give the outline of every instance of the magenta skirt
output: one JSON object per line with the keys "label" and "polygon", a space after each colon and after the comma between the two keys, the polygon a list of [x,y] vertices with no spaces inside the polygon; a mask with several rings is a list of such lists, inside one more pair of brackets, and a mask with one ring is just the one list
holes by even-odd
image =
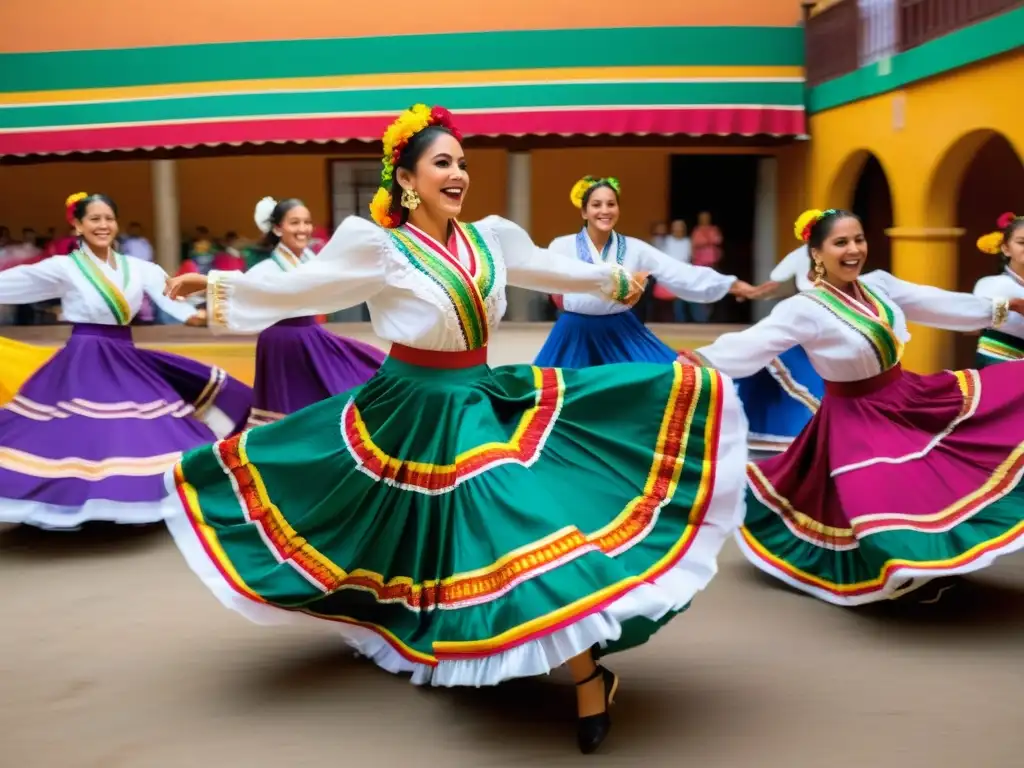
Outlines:
{"label": "magenta skirt", "polygon": [[935,579],[984,569],[1001,556],[1024,547],[1024,367],[1024,361],[983,369],[919,375],[896,369],[864,382],[828,384],[820,409],[791,447],[779,456],[748,465],[748,503],[746,523],[737,535],[741,548],[751,563],[787,584],[833,604],[853,606],[902,596]]}

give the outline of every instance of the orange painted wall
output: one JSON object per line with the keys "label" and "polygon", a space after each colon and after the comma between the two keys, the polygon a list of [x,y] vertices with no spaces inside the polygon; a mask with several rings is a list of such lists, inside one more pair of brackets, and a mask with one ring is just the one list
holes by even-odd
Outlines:
{"label": "orange painted wall", "polygon": [[[0,4],[0,51],[11,52],[136,47],[216,42],[370,36],[496,30],[613,27],[738,25],[763,26],[792,26],[800,20],[800,4],[792,0],[647,0],[641,3],[608,3],[590,8],[578,0],[519,0],[515,3],[481,2],[468,4],[462,0],[436,0],[409,13],[382,10],[381,5],[330,0],[305,0],[296,13],[272,0],[178,0],[172,3],[140,3],[136,0],[101,0],[84,13],[69,6],[67,0],[6,0]],[[73,34],[54,35],[43,20],[68,20],[73,13]]]}
{"label": "orange painted wall", "polygon": [[[259,237],[252,218],[253,205],[265,195],[299,197],[308,204],[317,223],[329,223],[327,161],[342,155],[286,156],[282,155],[178,160],[178,173],[181,231],[186,235],[202,224],[218,237],[231,229],[251,238]],[[623,185],[622,232],[646,239],[652,225],[667,215],[671,150],[658,148],[540,150],[533,152],[532,234],[540,244],[576,229],[579,215],[567,198],[572,184],[586,173],[618,177]],[[152,234],[151,180],[148,160],[101,163],[60,163],[29,166],[0,166],[0,222],[16,233],[26,225],[42,231],[51,226],[62,226],[62,204],[65,197],[75,191],[102,191],[112,195],[120,206],[122,225],[136,219]],[[504,149],[478,149],[469,154],[472,189],[462,218],[469,221],[507,212],[507,158]],[[779,255],[792,249],[791,222],[806,205],[805,144],[775,149],[779,158]]]}
{"label": "orange painted wall", "polygon": [[[328,178],[328,160],[343,159],[344,155],[313,155],[309,156],[272,156],[232,157],[180,160],[178,164],[181,227],[186,234],[199,225],[207,226],[215,236],[233,229],[248,237],[258,237],[252,214],[255,203],[267,194],[276,198],[299,197],[309,206],[315,222],[328,225],[330,217]],[[476,150],[470,156],[472,189],[468,198],[464,219],[474,220],[493,213],[504,213],[506,205],[506,160],[504,150]]]}
{"label": "orange painted wall", "polygon": [[47,164],[27,166],[0,166],[0,224],[8,226],[17,235],[24,226],[30,226],[43,233],[50,227],[57,227],[62,232],[66,224],[64,218],[64,200],[71,194],[82,191],[93,193],[100,192],[110,195],[118,205],[122,222],[138,221],[150,232],[153,218],[150,166],[147,161],[114,161],[104,162]]}

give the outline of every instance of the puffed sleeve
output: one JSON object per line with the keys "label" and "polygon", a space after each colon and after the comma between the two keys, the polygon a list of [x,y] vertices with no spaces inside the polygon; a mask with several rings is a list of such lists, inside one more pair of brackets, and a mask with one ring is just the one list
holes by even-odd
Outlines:
{"label": "puffed sleeve", "polygon": [[806,246],[801,246],[789,253],[774,267],[769,276],[769,281],[783,283],[796,278],[800,275],[806,275],[810,270],[810,260]]}
{"label": "puffed sleeve", "polygon": [[862,282],[881,289],[900,307],[909,321],[932,327],[955,331],[974,331],[1001,325],[1006,321],[1008,314],[1008,299],[1004,297],[993,298],[967,293],[946,291],[932,286],[924,286],[902,280],[880,269],[865,276]]}
{"label": "puffed sleeve", "polygon": [[1002,286],[1001,276],[989,276],[981,278],[976,284],[973,291],[974,295],[990,299],[997,299],[1005,297],[1006,293]]}
{"label": "puffed sleeve", "polygon": [[27,304],[61,298],[64,292],[67,278],[66,263],[67,257],[52,257],[36,263],[23,265],[0,271],[0,304]]}
{"label": "puffed sleeve", "polygon": [[145,293],[157,307],[180,322],[185,322],[198,312],[197,308],[184,300],[173,300],[166,296],[164,292],[168,277],[164,269],[157,264],[136,259],[132,259],[132,269],[141,269],[143,280],[143,289]]}
{"label": "puffed sleeve", "polygon": [[659,285],[666,288],[677,297],[686,301],[697,303],[713,303],[723,299],[737,279],[735,276],[721,274],[715,270],[704,266],[697,266],[672,259],[650,245],[634,238],[627,238],[629,249],[635,249],[639,257],[640,270],[648,272],[655,277]]}
{"label": "puffed sleeve", "polygon": [[385,232],[374,224],[353,215],[345,219],[316,258],[287,273],[263,271],[245,273],[210,271],[207,293],[208,323],[213,332],[255,333],[287,318],[318,314],[328,314],[358,305],[372,298],[385,286],[387,247]]}
{"label": "puffed sleeve", "polygon": [[497,216],[491,216],[478,223],[481,228],[491,231],[498,240],[506,267],[508,284],[545,293],[591,293],[621,301],[628,292],[629,283],[628,276],[622,268],[612,264],[592,264],[571,258],[566,258],[562,253],[540,248],[534,244],[527,232],[512,222]]}
{"label": "puffed sleeve", "polygon": [[735,379],[744,378],[763,369],[775,358],[790,348],[807,343],[818,335],[817,322],[811,310],[812,306],[804,297],[796,296],[779,303],[767,317],[743,331],[723,334],[714,343],[696,350],[696,356],[709,367],[716,369]]}

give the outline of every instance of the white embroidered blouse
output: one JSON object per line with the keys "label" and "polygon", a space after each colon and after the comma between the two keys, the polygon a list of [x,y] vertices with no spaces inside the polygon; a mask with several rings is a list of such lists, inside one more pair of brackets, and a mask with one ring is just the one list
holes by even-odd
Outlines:
{"label": "white embroidered blouse", "polygon": [[796,289],[800,292],[814,289],[814,283],[808,276],[812,268],[812,260],[809,254],[809,247],[805,244],[787,254],[775,267],[769,275],[769,281],[783,283],[795,278]]}
{"label": "white embroidered blouse", "polygon": [[244,333],[257,332],[285,318],[314,314],[327,314],[367,302],[375,334],[385,340],[431,351],[460,351],[484,346],[506,310],[505,286],[512,285],[549,293],[591,292],[624,299],[629,289],[627,272],[613,263],[592,264],[560,258],[536,246],[521,227],[494,215],[472,225],[455,226],[453,250],[411,225],[388,231],[358,216],[346,219],[316,258],[285,274],[211,271],[206,295],[211,330]]}
{"label": "white embroidered blouse", "polygon": [[1001,324],[1007,318],[1007,301],[948,291],[906,282],[884,271],[875,271],[864,276],[860,282],[865,303],[856,300],[826,284],[822,288],[793,296],[779,303],[768,317],[742,332],[723,334],[712,344],[697,350],[697,354],[710,366],[736,379],[754,374],[783,352],[797,345],[803,346],[818,374],[827,381],[845,382],[862,380],[878,375],[900,362],[904,345],[910,338],[906,321],[949,330],[970,331]]}
{"label": "white embroidered blouse", "polygon": [[[575,234],[558,237],[549,245],[549,250],[569,260],[595,264],[616,263],[631,273],[648,272],[663,286],[680,298],[694,303],[712,303],[721,300],[727,293],[737,278],[733,276],[723,275],[711,268],[692,265],[675,260],[645,242],[613,232],[604,248],[599,251],[584,229]],[[588,315],[609,315],[628,311],[630,307],[590,293],[572,293],[563,295],[563,307],[566,311]]]}
{"label": "white embroidered blouse", "polygon": [[113,325],[128,325],[139,310],[145,294],[161,309],[183,323],[198,311],[185,301],[174,301],[164,295],[167,274],[156,264],[121,254],[115,254],[116,268],[95,256],[84,244],[81,249],[67,256],[53,256],[34,264],[15,267],[0,273],[0,304],[26,304],[60,298],[64,318],[67,322]]}
{"label": "white embroidered blouse", "polygon": [[[1024,298],[1024,279],[1008,268],[1001,274],[982,278],[976,284],[974,290],[975,295],[991,299],[1003,297],[1014,298]],[[1010,313],[1005,323],[999,328],[1001,332],[1024,339],[1024,317],[1015,313]]]}

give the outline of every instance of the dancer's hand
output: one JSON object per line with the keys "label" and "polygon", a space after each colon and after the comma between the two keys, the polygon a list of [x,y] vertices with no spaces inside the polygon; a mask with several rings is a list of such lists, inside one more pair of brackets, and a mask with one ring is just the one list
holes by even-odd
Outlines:
{"label": "dancer's hand", "polygon": [[736,280],[730,288],[729,293],[737,298],[738,302],[754,299],[758,297],[758,289],[746,282],[741,280]]}
{"label": "dancer's hand", "polygon": [[185,321],[185,325],[196,327],[206,327],[208,324],[208,315],[206,309],[200,309],[191,317]]}
{"label": "dancer's hand", "polygon": [[190,273],[167,279],[164,294],[173,299],[181,299],[206,290],[208,281],[207,276],[196,273]]}
{"label": "dancer's hand", "polygon": [[637,272],[629,276],[630,282],[630,289],[623,303],[629,306],[635,305],[642,297],[647,285],[649,277],[649,272]]}
{"label": "dancer's hand", "polygon": [[1024,315],[1024,298],[1011,298],[1008,303],[1008,309],[1012,312],[1022,315]]}

